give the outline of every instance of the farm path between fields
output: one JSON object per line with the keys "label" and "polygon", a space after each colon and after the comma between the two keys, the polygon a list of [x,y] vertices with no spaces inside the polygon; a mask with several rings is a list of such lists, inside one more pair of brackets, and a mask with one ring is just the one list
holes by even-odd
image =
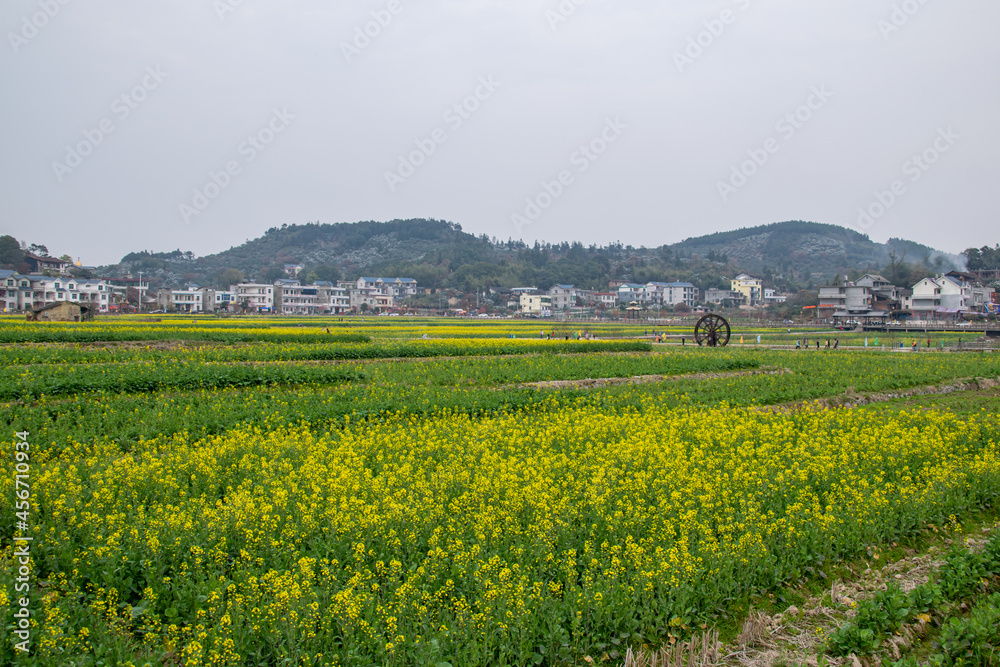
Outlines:
{"label": "farm path between fields", "polygon": [[685,380],[700,380],[723,379],[765,375],[782,375],[794,373],[789,368],[781,368],[766,367],[747,371],[704,373],[693,373],[674,375],[646,375],[622,378],[622,377],[568,380],[552,380],[504,386],[503,389],[524,388],[549,389],[585,389],[624,385],[633,385]]}
{"label": "farm path between fields", "polygon": [[[741,631],[729,640],[720,642],[717,630],[710,629],[692,640],[655,651],[628,650],[624,667],[676,666],[701,667],[777,667],[782,665],[818,667],[830,633],[856,616],[857,605],[893,585],[906,592],[927,583],[944,563],[942,558],[952,546],[959,545],[972,551],[980,551],[1000,525],[991,521],[982,527],[975,526],[963,534],[949,534],[946,529],[930,528],[934,534],[916,549],[890,545],[902,550],[901,557],[890,561],[878,547],[871,547],[862,558],[838,566],[835,574],[828,574],[818,567],[813,570],[814,591],[819,591],[796,604],[774,604],[774,594],[770,595],[771,613],[751,608],[741,625]],[[931,630],[928,615],[904,626],[887,640],[876,653],[863,660],[853,656],[824,658],[824,663],[833,667],[866,667],[889,664],[920,644]],[[805,588],[809,581],[807,577],[785,593]]]}

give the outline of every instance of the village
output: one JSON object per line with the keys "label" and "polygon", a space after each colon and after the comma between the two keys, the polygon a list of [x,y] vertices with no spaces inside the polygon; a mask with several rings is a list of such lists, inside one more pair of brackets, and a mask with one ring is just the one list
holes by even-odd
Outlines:
{"label": "village", "polygon": [[875,272],[853,280],[843,280],[808,293],[785,294],[767,286],[762,278],[745,272],[737,274],[727,285],[701,290],[690,282],[646,282],[610,281],[604,292],[558,283],[547,289],[535,287],[492,288],[478,295],[423,287],[412,277],[360,277],[355,280],[304,280],[302,264],[285,264],[284,276],[273,281],[244,281],[222,288],[188,284],[178,288],[151,289],[149,281],[141,276],[93,278],[80,264],[28,252],[29,273],[0,269],[0,309],[6,313],[24,313],[29,319],[79,321],[102,315],[134,313],[238,314],[347,316],[352,314],[593,319],[659,320],[664,318],[709,312],[726,312],[757,319],[770,319],[775,307],[793,300],[801,307],[794,323],[843,327],[883,326],[895,323],[944,324],[975,320],[995,320],[998,314],[997,271],[956,271],[926,276],[914,285],[897,286]]}

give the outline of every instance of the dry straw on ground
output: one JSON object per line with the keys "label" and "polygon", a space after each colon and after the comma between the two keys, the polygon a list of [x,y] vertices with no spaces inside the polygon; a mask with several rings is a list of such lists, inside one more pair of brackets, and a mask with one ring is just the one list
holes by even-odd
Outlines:
{"label": "dry straw on ground", "polygon": [[717,631],[706,631],[700,636],[695,636],[689,642],[683,643],[679,642],[670,647],[664,647],[659,650],[635,650],[631,648],[627,651],[625,663],[625,667],[710,667],[719,663],[719,640]]}

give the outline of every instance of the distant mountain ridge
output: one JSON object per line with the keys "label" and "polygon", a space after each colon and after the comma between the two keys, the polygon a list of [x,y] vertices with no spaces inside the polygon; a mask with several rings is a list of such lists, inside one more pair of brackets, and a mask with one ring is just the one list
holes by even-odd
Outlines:
{"label": "distant mountain ridge", "polygon": [[204,285],[214,284],[226,270],[238,270],[248,278],[274,278],[286,264],[298,264],[329,277],[331,270],[348,279],[366,275],[403,275],[417,279],[421,285],[470,291],[498,287],[533,285],[545,288],[557,283],[570,283],[592,288],[606,288],[608,280],[688,280],[703,288],[722,286],[737,271],[757,272],[780,279],[789,289],[852,271],[877,270],[896,258],[944,270],[964,267],[963,259],[911,241],[894,239],[882,245],[855,231],[834,225],[794,221],[715,233],[656,248],[623,246],[619,243],[598,247],[572,243],[528,245],[518,239],[505,241],[465,233],[459,224],[437,220],[418,219],[383,222],[289,225],[269,229],[263,236],[216,254],[198,258],[179,250],[168,253],[131,253],[118,264],[101,269],[111,275],[142,272],[166,286],[195,282]]}

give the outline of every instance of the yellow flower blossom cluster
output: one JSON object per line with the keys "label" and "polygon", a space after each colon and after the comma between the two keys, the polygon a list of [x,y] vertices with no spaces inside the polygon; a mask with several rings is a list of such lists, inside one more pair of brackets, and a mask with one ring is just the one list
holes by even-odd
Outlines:
{"label": "yellow flower blossom cluster", "polygon": [[[1000,491],[1000,429],[991,415],[960,418],[952,414],[823,410],[776,414],[747,408],[667,409],[648,399],[636,408],[612,411],[555,397],[545,411],[477,417],[443,411],[427,417],[404,414],[328,428],[303,425],[282,429],[246,426],[204,439],[182,433],[143,441],[127,454],[111,441],[70,448],[35,471],[34,484],[39,513],[35,557],[52,587],[37,648],[43,661],[94,646],[96,634],[139,643],[151,656],[168,653],[190,665],[280,664],[311,655],[309,664],[530,664],[535,658],[573,660],[614,636],[658,642],[675,628],[693,627],[735,596],[794,577],[820,560],[842,557],[967,511]],[[9,510],[11,475],[4,475],[2,509]],[[0,597],[0,614],[7,614],[11,600]]]}

